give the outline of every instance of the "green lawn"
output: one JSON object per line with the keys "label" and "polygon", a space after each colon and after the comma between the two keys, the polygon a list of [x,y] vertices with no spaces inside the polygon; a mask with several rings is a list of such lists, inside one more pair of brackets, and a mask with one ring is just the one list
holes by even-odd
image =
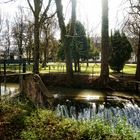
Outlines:
{"label": "green lawn", "polygon": [[[47,67],[45,68],[41,68],[40,66],[40,72],[43,73],[48,73],[59,72],[63,73],[66,72],[66,68],[64,63],[48,63]],[[81,73],[86,74],[99,74],[100,72],[100,64],[98,63],[90,63],[88,67],[87,67],[86,63],[81,63]],[[121,72],[122,72],[126,74],[135,74],[136,68],[136,64],[126,64],[124,68]],[[111,73],[113,72],[110,68],[110,73]]]}
{"label": "green lawn", "polygon": [[[40,63],[40,73],[55,73],[57,72],[64,73],[66,72],[66,68],[65,63],[61,63],[55,62],[57,63],[55,63],[51,62],[47,63],[47,67],[43,68],[42,67]],[[86,63],[82,63],[80,64],[81,68],[81,73],[84,74],[97,74],[97,76],[100,72],[100,63],[89,63],[89,64],[88,68]],[[121,72],[125,73],[126,74],[135,74],[136,68],[136,64],[126,64],[124,68]],[[16,65],[8,65],[6,66],[7,70],[8,71],[17,72],[21,71],[22,73],[22,66]],[[27,72],[32,72],[32,69],[33,65],[31,64],[32,65],[27,65],[26,68]],[[3,71],[3,65],[1,65],[1,71]],[[111,69],[110,68],[110,73],[114,72]],[[73,68],[74,70],[74,67]]]}

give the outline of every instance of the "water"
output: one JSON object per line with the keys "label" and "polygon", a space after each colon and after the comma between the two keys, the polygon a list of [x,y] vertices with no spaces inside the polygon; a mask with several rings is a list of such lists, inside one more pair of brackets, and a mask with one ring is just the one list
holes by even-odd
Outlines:
{"label": "water", "polygon": [[10,83],[6,83],[6,85],[2,83],[0,89],[1,87],[1,93],[2,97],[4,95],[9,95],[10,93],[10,95],[18,93],[19,89],[19,85],[18,84]]}
{"label": "water", "polygon": [[[54,97],[54,101],[53,105],[58,116],[66,117],[79,120],[84,120],[93,119],[97,117],[103,119],[104,119],[114,124],[120,119],[118,118],[125,118],[129,124],[133,125],[135,127],[140,128],[140,97],[135,95],[135,93],[128,93],[116,92],[110,93],[106,91],[87,90],[60,88],[54,87],[49,89],[50,93],[52,93],[53,97]],[[4,95],[9,95],[7,94],[13,95],[18,92],[19,86],[18,84],[8,83],[6,85],[2,84],[1,89],[1,94]]]}
{"label": "water", "polygon": [[102,91],[88,90],[84,90],[64,89],[57,89],[55,94],[55,91],[53,91],[54,98],[56,99],[54,103],[55,109],[56,112],[58,116],[67,117],[74,119],[80,120],[84,120],[93,119],[97,117],[103,119],[110,122],[111,123],[115,124],[120,118],[124,118],[127,122],[135,127],[140,128],[140,97],[136,96],[135,93],[125,93],[115,92],[110,94],[110,93]]}

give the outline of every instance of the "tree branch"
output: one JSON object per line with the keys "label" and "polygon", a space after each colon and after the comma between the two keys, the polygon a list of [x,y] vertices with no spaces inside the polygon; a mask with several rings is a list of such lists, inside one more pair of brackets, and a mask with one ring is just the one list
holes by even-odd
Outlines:
{"label": "tree branch", "polygon": [[30,8],[34,15],[35,15],[35,11],[32,6],[29,0],[27,0],[28,3]]}
{"label": "tree branch", "polygon": [[40,24],[43,24],[47,18],[48,19],[53,18],[57,12],[53,13],[52,15],[48,16],[46,15],[48,14],[44,15],[45,16],[41,19],[43,20],[40,20]]}
{"label": "tree branch", "polygon": [[52,0],[49,0],[48,3],[48,4],[45,9],[40,19],[40,23],[43,23],[45,19],[47,11],[48,11]]}
{"label": "tree branch", "polygon": [[0,2],[0,4],[5,4],[13,1],[17,1],[15,0],[8,0],[6,1]]}

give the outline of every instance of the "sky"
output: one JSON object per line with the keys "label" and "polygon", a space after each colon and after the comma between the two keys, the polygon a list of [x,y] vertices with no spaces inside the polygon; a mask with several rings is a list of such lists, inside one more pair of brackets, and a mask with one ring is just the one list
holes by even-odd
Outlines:
{"label": "sky", "polygon": [[[84,25],[87,31],[90,35],[100,35],[101,31],[101,0],[77,0],[77,20],[80,20]],[[110,30],[120,28],[120,26],[124,17],[124,5],[121,4],[122,0],[109,0],[109,26]],[[23,7],[28,9],[28,5],[26,0],[14,0],[17,2],[12,2],[4,4],[3,5],[2,1],[8,1],[6,0],[0,0],[0,9],[3,15],[5,15],[11,19],[12,19],[13,16],[15,16],[15,12],[17,11],[17,7],[20,5]],[[70,13],[71,7],[70,0],[62,0],[64,7],[64,15],[66,20],[66,24],[69,21],[70,17]]]}

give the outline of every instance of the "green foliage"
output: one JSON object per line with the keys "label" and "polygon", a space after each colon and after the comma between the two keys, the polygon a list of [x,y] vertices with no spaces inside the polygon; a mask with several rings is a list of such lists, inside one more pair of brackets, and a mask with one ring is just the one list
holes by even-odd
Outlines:
{"label": "green foliage", "polygon": [[26,111],[24,107],[25,105],[25,104],[21,106],[20,105],[18,102],[0,101],[0,135],[1,139],[19,139],[21,130],[24,128],[24,117],[28,114],[27,109]]}
{"label": "green foliage", "polygon": [[[94,60],[98,58],[99,57],[99,53],[97,49],[94,46],[92,39],[86,36],[86,32],[85,28],[81,22],[77,21],[76,22],[75,29],[76,34],[74,38],[73,39],[71,44],[69,44],[69,47],[71,47],[72,53],[72,58],[75,59],[79,59],[81,58],[83,60],[88,59],[92,59]],[[63,60],[65,59],[64,50],[64,45],[63,47],[60,40],[58,55],[57,53],[57,55],[59,59]],[[71,26],[70,22],[67,26],[67,34],[69,34],[70,24]]]}
{"label": "green foliage", "polygon": [[109,60],[109,64],[111,69],[115,71],[120,72],[120,70],[122,70],[127,60],[129,60],[131,56],[132,48],[132,47],[124,33],[123,32],[121,35],[119,31],[115,31],[114,35],[111,38],[111,54]]}
{"label": "green foliage", "polygon": [[[88,40],[86,36],[86,32],[84,27],[82,23],[80,21],[76,21],[75,30],[76,37],[74,38],[72,44],[71,43],[72,49],[72,54],[73,58],[77,59],[79,55],[79,60],[80,58],[83,59],[87,59],[88,55],[89,47]],[[68,26],[69,28],[69,23]]]}
{"label": "green foliage", "polygon": [[77,127],[77,123],[74,121],[70,119],[62,119],[56,116],[55,113],[49,110],[43,110],[39,109],[31,114],[31,116],[28,116],[25,120],[25,130],[22,131],[21,135],[23,139],[29,139],[27,140],[34,139],[41,139],[52,140],[56,139],[57,140],[61,140],[67,138],[71,138],[76,139],[74,138],[78,139],[78,135],[77,131],[78,131]]}
{"label": "green foliage", "polygon": [[[115,132],[118,136],[119,134],[119,139],[122,140],[120,139],[126,140],[130,140],[135,139],[135,137],[139,138],[134,134],[136,133],[134,132],[132,127],[126,122],[125,117],[124,119],[120,118],[119,117],[115,130]],[[132,135],[133,133],[134,135]]]}
{"label": "green foliage", "polygon": [[[14,103],[2,102],[0,102],[0,125],[1,129],[0,133],[1,139],[8,139],[37,140],[41,139],[50,140],[139,140],[140,134],[140,132],[136,130],[129,125],[127,124],[125,119],[118,119],[118,123],[114,126],[112,125],[108,122],[100,118],[95,118],[91,120],[79,121],[74,120],[69,118],[62,118],[57,116],[53,111],[45,109],[34,109],[32,105],[26,100],[22,101],[15,101],[14,99]],[[7,124],[8,121],[8,126]]]}
{"label": "green foliage", "polygon": [[67,118],[61,118],[56,116],[55,113],[49,110],[45,110],[39,109],[32,113],[31,116],[26,117],[25,122],[25,129],[21,132],[22,139],[26,139],[31,140],[29,139],[34,139],[59,140],[69,140],[67,139],[78,140],[105,140],[138,140],[138,139],[140,135],[139,133],[134,131],[133,128],[128,125],[125,120],[119,120],[115,127],[108,122],[100,118],[96,118],[92,120],[84,121],[78,121]]}
{"label": "green foliage", "polygon": [[[89,45],[87,40],[85,28],[84,27],[80,21],[76,21],[75,29],[76,35],[73,39],[71,43],[70,42],[69,47],[71,47],[72,52],[72,56],[75,60],[77,57],[78,56],[83,59],[86,59],[88,55],[88,53]],[[60,50],[59,48],[58,55],[56,56],[62,60],[64,60],[65,57],[64,52],[64,46],[60,45]],[[69,34],[70,24],[71,26],[70,22],[67,26],[67,34]]]}
{"label": "green foliage", "polygon": [[59,42],[59,49],[57,55],[58,59],[63,60],[64,62],[65,56],[64,51],[64,47],[61,42],[61,39]]}
{"label": "green foliage", "polygon": [[99,57],[99,50],[96,48],[92,39],[88,37],[87,40],[88,38],[88,47],[89,45],[88,54],[88,59],[90,59],[97,60]]}

